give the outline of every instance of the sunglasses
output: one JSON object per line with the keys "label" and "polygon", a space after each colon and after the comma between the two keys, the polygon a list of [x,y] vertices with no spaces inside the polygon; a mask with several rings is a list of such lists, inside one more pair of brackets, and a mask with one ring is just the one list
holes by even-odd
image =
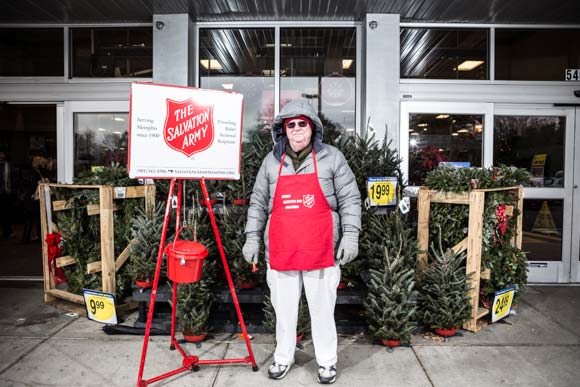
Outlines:
{"label": "sunglasses", "polygon": [[308,125],[308,122],[304,121],[299,121],[297,122],[293,121],[286,124],[286,128],[291,129],[295,128],[296,126],[297,123],[299,127],[304,128]]}

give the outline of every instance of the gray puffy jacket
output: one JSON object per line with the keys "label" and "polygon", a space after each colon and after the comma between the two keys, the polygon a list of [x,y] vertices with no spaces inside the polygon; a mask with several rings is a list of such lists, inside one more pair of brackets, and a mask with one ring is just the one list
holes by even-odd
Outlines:
{"label": "gray puffy jacket", "polygon": [[[321,142],[323,133],[322,123],[309,103],[303,99],[287,103],[275,118],[272,127],[272,135],[274,142],[274,149],[265,158],[257,175],[250,201],[248,216],[245,232],[248,239],[254,238],[259,239],[263,234],[266,250],[266,260],[269,261],[268,244],[268,230],[281,159],[286,149],[287,139],[283,126],[285,118],[303,115],[309,117],[315,126],[313,133],[313,146],[316,156],[319,181],[323,192],[332,210],[335,254],[342,231],[356,232],[360,231],[361,223],[361,197],[356,182],[355,177],[344,156],[337,148]],[[285,158],[282,170],[282,175],[314,173],[314,169],[312,155],[308,155],[296,172],[290,158]]]}

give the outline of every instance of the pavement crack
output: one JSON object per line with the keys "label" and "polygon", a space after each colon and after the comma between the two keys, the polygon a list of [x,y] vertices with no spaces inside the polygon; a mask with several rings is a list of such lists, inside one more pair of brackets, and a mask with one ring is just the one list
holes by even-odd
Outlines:
{"label": "pavement crack", "polygon": [[418,355],[413,346],[411,346],[411,349],[420,366],[429,382],[432,387],[436,387],[435,386],[426,369]]}
{"label": "pavement crack", "polygon": [[[210,386],[213,387],[216,385],[219,374],[221,369],[222,369],[222,365],[219,365]],[[230,344],[231,343],[227,343],[225,347],[225,349],[222,356],[222,359],[225,359],[225,357],[228,351]]]}

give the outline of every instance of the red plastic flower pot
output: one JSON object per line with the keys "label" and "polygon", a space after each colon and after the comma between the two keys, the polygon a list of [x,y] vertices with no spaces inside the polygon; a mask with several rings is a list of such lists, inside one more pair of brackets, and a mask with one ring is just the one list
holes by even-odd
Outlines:
{"label": "red plastic flower pot", "polygon": [[153,281],[149,280],[147,280],[135,279],[135,284],[140,288],[141,288],[145,289],[150,288],[153,286]]}
{"label": "red plastic flower pot", "polygon": [[[209,201],[212,207],[218,203],[218,200],[216,199],[210,199]],[[201,199],[198,199],[198,201],[199,205],[204,206],[206,206],[206,204],[205,200]]]}
{"label": "red plastic flower pot", "polygon": [[206,338],[206,334],[192,335],[182,333],[185,340],[188,342],[196,343],[201,342]]}
{"label": "red plastic flower pot", "polygon": [[401,343],[400,340],[391,340],[383,339],[381,338],[380,340],[383,346],[392,347],[399,347]]}
{"label": "red plastic flower pot", "polygon": [[339,282],[339,285],[338,283],[337,289],[341,290],[347,288],[348,286],[348,282]]}
{"label": "red plastic flower pot", "polygon": [[443,337],[449,337],[453,336],[457,333],[458,329],[457,327],[453,328],[449,328],[445,329],[436,328],[434,329],[435,333]]}
{"label": "red plastic flower pot", "polygon": [[249,199],[232,199],[232,203],[235,205],[240,206],[242,206],[249,203]]}
{"label": "red plastic flower pot", "polygon": [[166,245],[165,252],[168,258],[167,273],[169,279],[177,283],[193,283],[199,281],[201,278],[203,263],[208,254],[208,250],[200,243],[194,241],[176,240]]}

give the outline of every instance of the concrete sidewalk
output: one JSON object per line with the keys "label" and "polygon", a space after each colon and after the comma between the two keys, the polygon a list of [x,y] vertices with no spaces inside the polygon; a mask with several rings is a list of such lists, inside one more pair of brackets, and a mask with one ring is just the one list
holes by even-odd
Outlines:
{"label": "concrete sidewalk", "polygon": [[[389,354],[383,346],[374,345],[365,336],[340,336],[337,386],[530,386],[580,386],[580,287],[530,287],[516,315],[509,318],[509,324],[495,324],[476,334],[462,331],[464,337],[455,337],[447,342],[436,341],[427,335],[415,335],[411,348],[399,348]],[[135,386],[142,347],[142,336],[108,336],[102,333],[100,324],[77,317],[43,304],[42,290],[35,288],[0,288],[0,386]],[[159,382],[152,386],[275,386],[316,385],[317,368],[310,340],[305,341],[304,350],[297,350],[296,364],[283,381],[272,381],[267,378],[267,366],[272,362],[273,335],[257,335],[251,343],[260,368],[259,372],[252,372],[250,365],[202,366],[199,372],[187,372]],[[191,344],[184,344],[185,349],[203,359],[242,357],[247,355],[244,342],[235,335],[223,334],[204,342],[200,349]],[[153,337],[149,346],[145,374],[148,378],[179,367],[182,359],[176,351],[168,351],[168,337]]]}

